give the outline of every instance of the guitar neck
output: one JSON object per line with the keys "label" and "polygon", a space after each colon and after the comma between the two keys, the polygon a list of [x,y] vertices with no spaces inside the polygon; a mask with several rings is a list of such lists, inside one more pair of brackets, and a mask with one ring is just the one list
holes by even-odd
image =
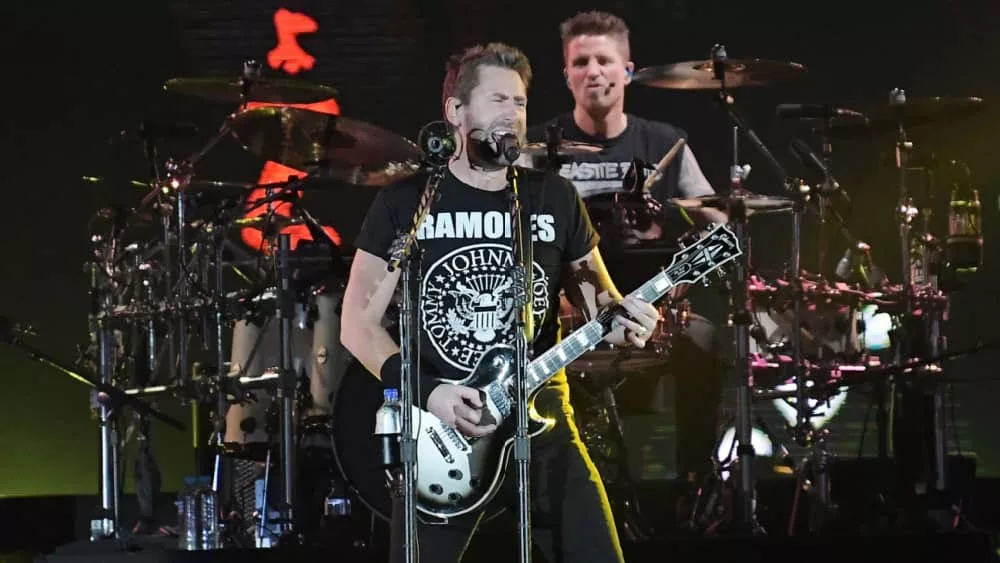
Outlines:
{"label": "guitar neck", "polygon": [[[551,348],[529,364],[527,371],[527,390],[533,392],[559,371],[601,342],[611,329],[610,321],[614,313],[614,307],[610,309],[596,319],[585,324],[566,337],[557,345]],[[655,303],[676,285],[670,278],[668,269],[654,277],[630,294],[647,303]]]}

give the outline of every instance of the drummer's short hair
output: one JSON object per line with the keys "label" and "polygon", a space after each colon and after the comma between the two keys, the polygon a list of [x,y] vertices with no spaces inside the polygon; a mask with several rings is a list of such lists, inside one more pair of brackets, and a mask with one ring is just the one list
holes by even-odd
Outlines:
{"label": "drummer's short hair", "polygon": [[618,40],[625,46],[626,60],[629,54],[629,29],[624,20],[617,16],[607,12],[593,10],[579,13],[561,23],[560,32],[564,53],[569,42],[574,38],[585,35],[606,35]]}
{"label": "drummer's short hair", "polygon": [[464,104],[468,103],[472,91],[479,83],[479,68],[483,66],[493,66],[510,69],[518,73],[527,90],[532,77],[532,71],[528,57],[520,50],[512,46],[498,42],[476,45],[450,57],[446,65],[446,72],[442,92],[442,111],[449,97],[455,97]]}

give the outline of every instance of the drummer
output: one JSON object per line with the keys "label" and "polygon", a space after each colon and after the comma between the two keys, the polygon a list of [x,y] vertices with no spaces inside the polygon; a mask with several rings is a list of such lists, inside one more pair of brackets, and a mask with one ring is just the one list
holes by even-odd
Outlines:
{"label": "drummer", "polygon": [[[632,169],[634,161],[655,167],[676,145],[672,160],[663,168],[661,177],[650,186],[649,196],[663,205],[671,198],[713,195],[715,191],[706,179],[685,139],[685,132],[669,124],[647,120],[624,111],[624,93],[635,69],[630,57],[629,30],[623,20],[611,14],[593,11],[579,14],[561,23],[565,81],[576,102],[573,111],[556,117],[546,123],[528,129],[527,142],[546,142],[548,126],[559,125],[563,139],[603,147],[601,151],[567,156],[558,169],[561,175],[571,180],[589,205],[634,185],[637,177],[640,189],[644,178]],[[714,327],[706,318],[691,314],[691,322],[674,343],[670,355],[670,371],[676,376],[677,454],[679,477],[692,483],[711,468],[710,457],[715,446],[717,410],[721,396],[722,365]],[[727,222],[726,214],[713,208],[688,209],[682,219],[679,209],[673,211],[672,221],[638,222],[624,234],[624,239],[672,242],[692,225]],[[601,252],[616,280],[622,280],[622,291],[633,291],[666,264],[657,264],[647,272],[637,272],[637,260],[625,265],[621,233],[609,231],[610,217],[591,211],[602,235]]]}

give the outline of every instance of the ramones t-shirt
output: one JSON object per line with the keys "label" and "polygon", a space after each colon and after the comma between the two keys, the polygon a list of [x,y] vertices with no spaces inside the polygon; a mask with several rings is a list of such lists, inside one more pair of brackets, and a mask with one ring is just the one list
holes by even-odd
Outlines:
{"label": "ramones t-shirt", "polygon": [[[421,352],[423,364],[432,368],[431,376],[455,379],[467,377],[483,354],[494,345],[513,343],[514,305],[511,291],[513,258],[511,248],[510,189],[493,192],[469,186],[447,171],[438,185],[437,194],[416,235],[421,250],[421,296],[418,305],[421,321]],[[559,294],[565,265],[588,254],[598,243],[598,237],[589,220],[579,195],[569,182],[555,174],[518,168],[520,201],[524,226],[532,232],[533,273],[532,302],[536,332],[533,348],[536,357],[559,340],[558,317]],[[355,244],[357,248],[389,261],[390,247],[401,232],[408,231],[427,180],[426,174],[419,174],[380,190],[371,206]]]}

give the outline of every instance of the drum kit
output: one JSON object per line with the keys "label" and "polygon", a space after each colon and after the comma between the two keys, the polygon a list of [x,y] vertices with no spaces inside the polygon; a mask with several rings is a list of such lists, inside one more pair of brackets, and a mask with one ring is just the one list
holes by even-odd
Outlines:
{"label": "drum kit", "polygon": [[[984,108],[983,100],[973,97],[908,98],[901,89],[892,90],[888,104],[863,112],[830,104],[780,104],[775,111],[778,118],[802,123],[815,133],[823,150],[818,154],[801,140],[792,141],[791,151],[816,177],[813,185],[791,176],[737,110],[731,89],[769,85],[802,77],[807,69],[794,62],[728,59],[724,46],[715,45],[710,59],[639,69],[632,81],[638,85],[669,90],[703,90],[712,92],[732,123],[733,163],[730,169],[731,190],[723,196],[672,199],[663,204],[684,209],[711,207],[727,211],[748,257],[751,243],[744,229],[748,219],[764,222],[773,212],[793,216],[787,271],[769,277],[745,261],[724,282],[731,306],[729,321],[735,346],[736,429],[728,457],[713,453],[716,470],[705,481],[684,525],[704,532],[728,523],[735,532],[764,533],[756,517],[753,434],[762,431],[787,452],[781,440],[753,413],[753,402],[768,401],[789,414],[788,437],[808,453],[796,469],[798,488],[812,495],[810,529],[818,532],[836,516],[830,495],[829,468],[835,453],[829,451],[830,432],[819,416],[847,387],[870,386],[877,403],[878,454],[884,460],[889,454],[889,409],[898,389],[912,387],[933,395],[934,459],[930,460],[933,490],[945,491],[945,453],[942,360],[970,351],[946,353],[943,333],[950,296],[981,264],[982,231],[977,191],[968,186],[968,169],[953,161],[965,172],[951,196],[947,237],[935,236],[929,221],[935,201],[921,196],[906,180],[912,172],[926,170],[908,133],[915,127],[972,116]],[[649,351],[596,349],[569,366],[570,381],[585,387],[596,403],[576,409],[582,437],[606,479],[622,530],[631,537],[648,536],[629,477],[628,454],[613,390],[631,373],[668,371],[670,342],[685,329],[687,302],[683,299],[659,306],[666,322],[652,338]],[[893,284],[871,258],[871,246],[854,238],[833,203],[850,199],[833,175],[832,152],[835,141],[894,132],[899,198],[895,212],[903,260],[902,279]],[[584,200],[594,216],[627,218],[620,226],[627,232],[643,222],[662,221],[662,207],[637,198],[617,198]],[[739,163],[739,140],[747,141],[782,180],[778,196],[752,193],[744,187],[750,167]],[[818,218],[818,256],[814,273],[801,265],[801,219],[807,212]],[[832,273],[826,268],[830,231],[841,234],[848,249]],[[661,252],[661,240],[648,245],[622,235],[630,253]],[[572,327],[580,317],[567,311],[562,325]]]}
{"label": "drum kit", "polygon": [[[297,81],[262,78],[259,64],[248,60],[237,78],[175,78],[164,83],[164,93],[231,105],[217,132],[189,156],[151,163],[156,177],[132,183],[148,191],[134,209],[100,208],[90,222],[90,341],[75,366],[64,366],[26,345],[24,335],[11,323],[0,324],[5,341],[31,351],[32,356],[91,383],[101,442],[99,510],[91,525],[93,538],[119,537],[124,408],[135,411],[143,440],[147,440],[151,417],[184,427],[153,405],[166,399],[212,409],[210,448],[216,456],[213,486],[219,491],[222,459],[233,455],[264,465],[281,492],[274,515],[260,506],[242,518],[254,521],[255,543],[261,546],[265,519],[281,538],[298,538],[311,509],[302,507],[295,477],[303,471],[297,446],[312,437],[333,439],[331,410],[338,382],[311,387],[295,343],[295,332],[335,321],[336,306],[317,305],[321,297],[337,296],[346,281],[346,257],[302,204],[302,194],[345,184],[378,188],[421,170],[424,152],[409,140],[368,122],[300,107],[337,98],[334,89]],[[802,77],[806,68],[794,63],[751,59],[730,61],[718,46],[710,59],[641,69],[633,82],[653,88],[710,90],[733,123],[734,153],[727,195],[648,202],[627,212],[628,221],[656,221],[663,207],[725,209],[747,251],[746,222],[776,212],[795,215],[791,264],[785,275],[767,278],[743,261],[724,281],[732,300],[731,324],[736,344],[735,369],[740,381],[737,460],[716,460],[720,471],[739,472],[744,508],[737,520],[754,525],[750,400],[794,399],[798,417],[791,434],[802,444],[818,444],[810,469],[821,480],[827,458],[823,436],[812,425],[808,406],[825,400],[842,387],[940,372],[939,361],[944,352],[941,324],[947,319],[948,297],[939,282],[946,271],[974,271],[980,260],[981,235],[977,199],[951,206],[953,216],[946,242],[915,226],[924,213],[905,178],[916,149],[907,135],[911,127],[972,114],[983,107],[977,98],[909,98],[895,89],[888,105],[865,113],[824,104],[781,106],[778,117],[811,123],[823,134],[821,156],[802,146],[805,159],[823,174],[815,187],[790,176],[736,110],[732,90]],[[807,273],[800,265],[800,218],[806,208],[816,208],[822,225],[835,218],[827,201],[843,191],[832,176],[831,147],[835,139],[879,130],[896,131],[896,165],[900,172],[898,219],[904,262],[902,283],[891,285],[858,247],[853,247],[834,276]],[[682,299],[660,306],[666,322],[643,352],[597,348],[570,366],[570,373],[598,375],[662,368],[669,358],[671,339],[686,326],[687,304]],[[829,335],[809,328],[813,318],[858,318],[844,311],[875,307],[894,316],[893,360],[880,366],[854,344],[830,350]],[[303,172],[284,181],[261,184],[203,179],[195,172],[201,159],[229,138],[254,155]],[[747,139],[784,179],[782,196],[753,194],[744,187],[749,168],[739,164],[736,139]],[[260,446],[226,439],[226,415],[230,408],[265,401],[270,404],[261,420],[267,436]],[[277,326],[260,332],[247,355],[237,360],[226,347],[230,327],[241,322],[261,326],[273,320]],[[553,134],[547,143],[522,147],[522,153],[558,157],[597,151],[600,147],[563,141]],[[313,363],[338,362],[339,335],[330,330],[313,345]],[[267,244],[254,253],[229,240],[242,229],[257,229]],[[327,516],[344,512],[343,488],[312,507]],[[294,244],[285,228],[302,225],[311,236]],[[263,338],[275,352],[255,362],[250,359]],[[146,135],[146,155],[156,155],[155,137]],[[796,382],[791,391],[776,391],[769,383]],[[774,322],[770,333],[756,320],[763,313]],[[704,503],[694,520],[719,511]],[[579,320],[565,311],[564,330]],[[249,208],[266,208],[266,213],[248,218]],[[904,343],[919,336],[927,343]],[[852,335],[864,329],[850,324]]]}

